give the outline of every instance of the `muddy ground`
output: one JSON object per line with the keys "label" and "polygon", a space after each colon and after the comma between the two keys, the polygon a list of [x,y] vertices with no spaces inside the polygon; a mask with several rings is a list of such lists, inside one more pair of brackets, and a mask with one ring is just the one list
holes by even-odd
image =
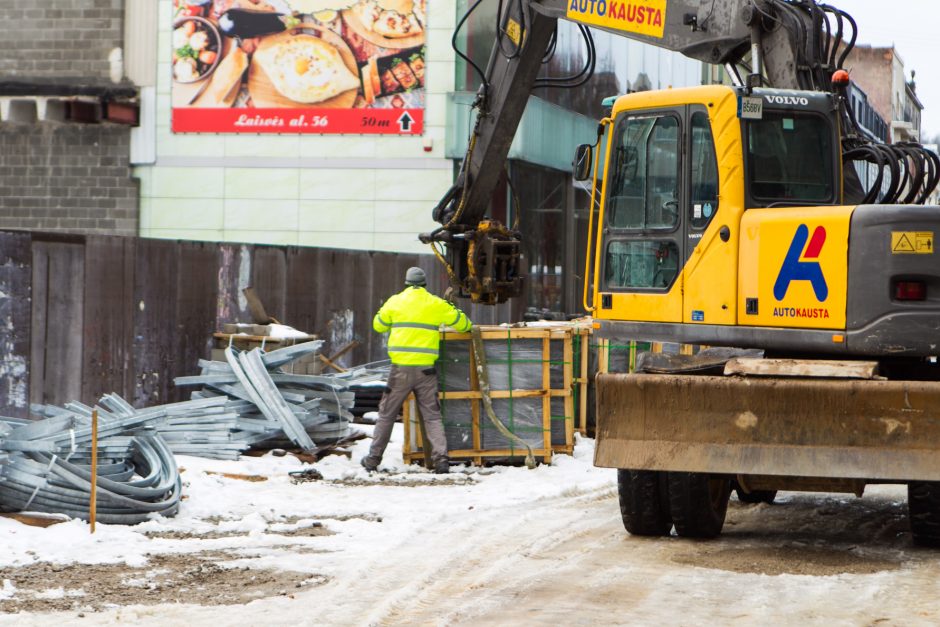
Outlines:
{"label": "muddy ground", "polygon": [[[0,568],[0,582],[8,581],[18,590],[13,598],[0,600],[0,613],[21,613],[73,610],[88,614],[112,607],[136,604],[191,603],[205,606],[242,604],[272,596],[291,596],[306,587],[321,585],[329,580],[327,576],[242,566],[231,566],[226,564],[242,556],[236,549],[148,555],[147,566],[133,567],[126,564],[55,564],[43,562],[16,568]],[[322,522],[316,522],[269,534],[282,538],[287,547],[300,552],[317,551],[308,546],[292,545],[290,539],[327,536],[332,533]],[[248,534],[228,531],[209,531],[197,534],[175,531],[162,532],[143,532],[146,537],[177,540],[207,540],[229,539],[235,542]],[[288,519],[286,524],[296,524],[296,520]]]}
{"label": "muddy ground", "polygon": [[[294,572],[274,561],[252,563],[239,533],[232,532],[225,519],[208,518],[200,534],[174,531],[147,532],[153,540],[184,541],[191,552],[150,555],[146,566],[37,564],[0,570],[0,581],[9,580],[17,592],[0,603],[2,624],[87,624],[186,624],[191,627],[231,624],[429,625],[636,624],[913,625],[933,625],[940,614],[940,553],[911,546],[903,487],[876,486],[862,499],[840,494],[781,493],[776,504],[748,505],[732,499],[723,535],[714,541],[631,537],[622,526],[614,487],[576,488],[520,505],[489,506],[473,497],[473,482],[462,478],[433,486],[418,480],[390,479],[397,498],[409,506],[408,533],[392,533],[393,520],[370,512],[370,489],[354,479],[344,484],[362,497],[363,513],[318,519],[284,517],[261,532],[285,554],[302,555],[318,572]],[[311,623],[310,607],[329,608],[328,616]],[[346,534],[355,541],[323,547]],[[444,501],[458,494],[462,507]],[[435,501],[442,509],[430,513]]]}

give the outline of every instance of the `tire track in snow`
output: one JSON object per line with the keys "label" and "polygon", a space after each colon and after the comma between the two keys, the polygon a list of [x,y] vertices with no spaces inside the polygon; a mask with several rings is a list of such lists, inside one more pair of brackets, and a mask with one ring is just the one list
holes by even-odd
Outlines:
{"label": "tire track in snow", "polygon": [[[610,524],[610,515],[597,515],[592,510],[599,506],[611,512],[616,511],[616,493],[607,487],[584,493],[532,502],[523,507],[509,507],[481,512],[468,524],[470,533],[462,536],[459,545],[453,546],[453,534],[441,539],[440,544],[450,545],[450,550],[422,571],[420,583],[412,579],[410,586],[384,607],[372,614],[368,623],[385,625],[408,624],[453,624],[467,620],[489,608],[495,609],[537,582],[538,578],[523,564],[543,561],[554,569],[563,568],[566,562],[577,563],[579,554],[590,553],[597,544],[599,531]],[[580,547],[545,557],[567,543]]]}

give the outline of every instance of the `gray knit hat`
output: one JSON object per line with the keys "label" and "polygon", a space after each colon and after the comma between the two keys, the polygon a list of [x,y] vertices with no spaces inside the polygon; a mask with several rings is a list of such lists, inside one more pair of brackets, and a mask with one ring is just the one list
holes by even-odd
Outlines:
{"label": "gray knit hat", "polygon": [[426,286],[426,274],[420,267],[411,267],[406,271],[405,281],[406,285],[413,286]]}

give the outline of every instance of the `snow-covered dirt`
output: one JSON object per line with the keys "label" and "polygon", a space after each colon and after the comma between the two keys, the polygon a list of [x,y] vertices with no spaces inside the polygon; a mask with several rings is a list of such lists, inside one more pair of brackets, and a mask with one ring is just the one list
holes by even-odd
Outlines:
{"label": "snow-covered dirt", "polygon": [[[929,625],[940,618],[940,554],[911,547],[902,487],[872,487],[865,497],[784,493],[773,506],[732,502],[722,538],[708,542],[630,537],[621,527],[613,471],[592,467],[593,441],[579,440],[574,457],[558,456],[550,467],[470,469],[441,477],[400,464],[400,431],[385,457],[388,473],[366,474],[357,463],[370,441],[358,442],[352,460],[334,456],[316,464],[324,480],[293,482],[287,472],[305,468],[296,458],[268,456],[227,463],[181,456],[186,499],[177,518],[154,520],[136,527],[100,526],[93,536],[84,522],[72,521],[43,529],[0,518],[0,625],[187,624],[191,627],[230,624],[306,625],[493,624],[722,624]],[[219,473],[266,477],[267,481],[242,481]]]}

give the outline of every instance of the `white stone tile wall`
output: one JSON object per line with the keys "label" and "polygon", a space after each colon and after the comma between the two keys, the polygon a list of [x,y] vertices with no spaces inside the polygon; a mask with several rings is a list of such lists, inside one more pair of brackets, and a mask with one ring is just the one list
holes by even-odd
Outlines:
{"label": "white stone tile wall", "polygon": [[[423,137],[359,136],[171,134],[170,61],[171,0],[160,0],[158,49],[156,123],[156,164],[135,167],[135,175],[141,179],[140,234],[147,237],[319,246],[404,252],[428,252],[415,235],[435,227],[429,212],[453,181],[452,162],[445,158],[446,94],[454,89],[455,62],[449,39],[456,21],[454,0],[429,0],[425,132]],[[425,152],[424,141],[431,139],[433,150]]]}

